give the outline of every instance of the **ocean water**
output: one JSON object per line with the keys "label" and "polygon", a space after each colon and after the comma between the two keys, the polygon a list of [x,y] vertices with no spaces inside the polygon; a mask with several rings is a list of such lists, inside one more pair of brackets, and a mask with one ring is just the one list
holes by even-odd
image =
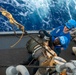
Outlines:
{"label": "ocean water", "polygon": [[[64,25],[66,21],[68,21],[70,19],[75,19],[76,21],[76,0],[0,0],[0,6],[4,8],[13,15],[14,19],[21,24],[24,25],[26,30],[29,31],[37,31],[41,29],[49,30],[53,30],[52,29],[57,27],[61,25]],[[5,17],[0,13],[0,32],[14,31],[13,30],[13,28],[17,31],[18,30],[20,30],[14,26],[14,28],[13,25],[9,23],[8,19]]]}

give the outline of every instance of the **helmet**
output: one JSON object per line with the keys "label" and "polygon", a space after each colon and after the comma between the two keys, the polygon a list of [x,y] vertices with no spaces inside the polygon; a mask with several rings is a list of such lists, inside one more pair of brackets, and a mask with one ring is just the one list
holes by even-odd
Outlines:
{"label": "helmet", "polygon": [[69,39],[65,36],[60,36],[59,38],[61,45],[63,45],[67,44],[68,40]]}
{"label": "helmet", "polygon": [[46,40],[50,40],[50,37],[44,36],[44,38],[42,39]]}
{"label": "helmet", "polygon": [[44,38],[45,34],[44,35],[44,30],[40,30],[39,32],[40,38]]}
{"label": "helmet", "polygon": [[67,22],[65,24],[68,29],[72,29],[72,28],[76,27],[76,21],[72,19]]}

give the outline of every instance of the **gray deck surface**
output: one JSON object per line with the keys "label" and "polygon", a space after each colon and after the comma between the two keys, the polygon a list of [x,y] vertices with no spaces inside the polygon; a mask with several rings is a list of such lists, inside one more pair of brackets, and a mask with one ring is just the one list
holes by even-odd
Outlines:
{"label": "gray deck surface", "polygon": [[[29,55],[26,48],[26,44],[27,42],[30,38],[28,36],[24,36],[22,40],[13,48],[10,48],[10,46],[14,44],[19,38],[16,37],[11,35],[12,36],[0,36],[0,75],[6,75],[5,72],[5,71],[7,67],[4,67],[5,66],[17,65],[24,61],[25,60],[27,60],[29,56]],[[68,61],[73,60],[75,60],[76,58],[76,56],[75,56],[71,54],[72,52],[71,48],[72,50],[72,46],[75,46],[75,43],[73,42],[72,41],[66,51],[62,51],[62,53],[60,55],[61,57]],[[37,34],[33,34],[33,38],[35,35]],[[32,69],[33,68],[29,69],[32,70]],[[3,67],[1,67],[2,65]],[[29,72],[31,73],[31,71]],[[29,74],[31,75],[33,74]]]}

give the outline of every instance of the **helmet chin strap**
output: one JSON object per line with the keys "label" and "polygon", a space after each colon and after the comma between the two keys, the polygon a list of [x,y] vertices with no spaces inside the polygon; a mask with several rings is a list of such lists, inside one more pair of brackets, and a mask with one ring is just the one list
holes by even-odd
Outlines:
{"label": "helmet chin strap", "polygon": [[70,31],[63,31],[64,33],[68,33]]}
{"label": "helmet chin strap", "polygon": [[63,31],[64,33],[68,33],[70,30],[70,29],[66,31],[64,28]]}
{"label": "helmet chin strap", "polygon": [[12,14],[5,10],[4,8],[0,7],[0,12],[1,12],[3,16],[7,17],[9,21],[11,24],[16,26],[23,32],[22,35],[21,35],[19,40],[13,45],[10,47],[13,47],[17,44],[19,43],[23,36],[24,32],[24,26],[19,23],[13,18]]}

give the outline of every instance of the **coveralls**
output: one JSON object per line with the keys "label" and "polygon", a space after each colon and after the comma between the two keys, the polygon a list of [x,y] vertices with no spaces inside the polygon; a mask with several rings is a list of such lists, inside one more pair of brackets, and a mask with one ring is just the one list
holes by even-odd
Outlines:
{"label": "coveralls", "polygon": [[54,30],[51,32],[50,33],[51,37],[52,35],[52,40],[53,42],[55,38],[61,36],[66,36],[68,38],[68,42],[64,45],[58,46],[53,47],[56,48],[54,50],[57,54],[58,56],[61,52],[61,47],[65,48],[64,49],[65,51],[68,46],[70,42],[71,38],[69,31],[68,33],[65,33],[63,32],[64,26],[60,26],[58,27]]}
{"label": "coveralls", "polygon": [[54,42],[55,38],[61,36],[66,36],[68,38],[68,42],[64,45],[58,46],[54,46],[54,51],[57,53],[58,57],[61,52],[61,47],[65,48],[64,49],[65,51],[68,46],[70,42],[71,38],[71,36],[69,32],[67,33],[65,33],[63,32],[64,26],[60,26],[56,28],[54,30],[49,33],[51,34],[49,34],[44,30],[42,30],[46,36],[51,37],[52,38],[52,42]]}

